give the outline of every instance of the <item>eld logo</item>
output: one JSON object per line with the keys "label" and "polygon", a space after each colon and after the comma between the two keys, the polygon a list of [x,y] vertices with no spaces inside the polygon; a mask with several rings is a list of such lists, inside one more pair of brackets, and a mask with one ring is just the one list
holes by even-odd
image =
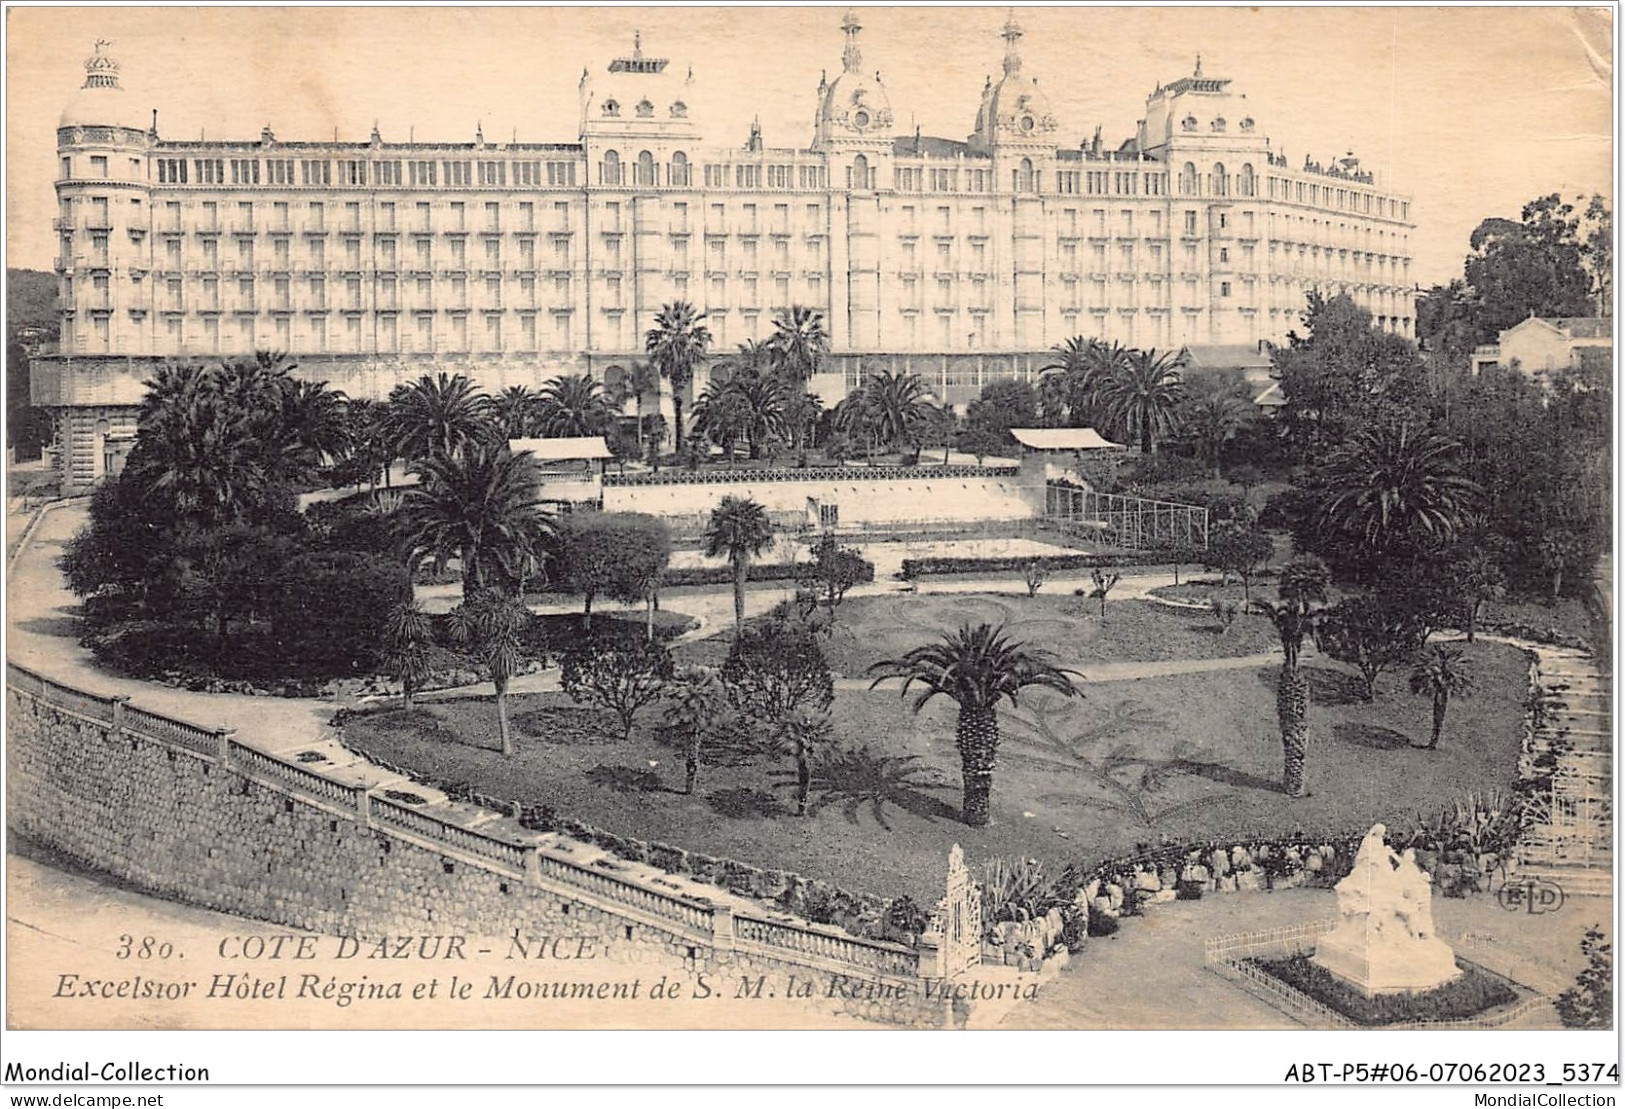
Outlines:
{"label": "eld logo", "polygon": [[1534,915],[1558,911],[1564,903],[1564,894],[1562,888],[1554,882],[1543,879],[1527,879],[1520,882],[1505,884],[1497,894],[1497,899],[1501,908],[1510,912],[1522,910]]}

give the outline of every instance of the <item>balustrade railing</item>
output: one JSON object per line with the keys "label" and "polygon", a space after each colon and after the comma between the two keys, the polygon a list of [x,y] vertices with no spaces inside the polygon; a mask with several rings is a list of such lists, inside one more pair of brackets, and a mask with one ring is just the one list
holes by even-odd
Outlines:
{"label": "balustrade railing", "polygon": [[111,724],[113,717],[113,705],[111,699],[92,695],[47,679],[43,679],[43,696],[46,702],[56,707],[97,722]]}
{"label": "balustrade railing", "polygon": [[431,814],[417,811],[411,806],[373,795],[369,800],[369,808],[375,824],[407,832],[502,866],[518,875],[522,875],[528,849],[520,845],[499,840],[440,819]]}
{"label": "balustrade railing", "polygon": [[684,925],[691,931],[707,936],[711,935],[715,916],[714,908],[695,900],[664,894],[607,873],[538,852],[535,861],[539,877],[575,887],[597,897]]}
{"label": "balustrade railing", "polygon": [[357,812],[361,811],[360,787],[351,787],[324,777],[297,764],[287,762],[239,743],[229,742],[228,746],[229,758],[232,764],[251,773],[271,779],[295,792]]}
{"label": "balustrade railing", "polygon": [[918,952],[904,947],[835,935],[790,924],[774,922],[736,914],[734,921],[736,942],[755,944],[760,947],[823,959],[894,977],[914,977],[918,975],[920,962]]}
{"label": "balustrade railing", "polygon": [[221,733],[132,706],[125,705],[122,715],[122,725],[126,730],[156,741],[178,747],[212,758],[221,757]]}

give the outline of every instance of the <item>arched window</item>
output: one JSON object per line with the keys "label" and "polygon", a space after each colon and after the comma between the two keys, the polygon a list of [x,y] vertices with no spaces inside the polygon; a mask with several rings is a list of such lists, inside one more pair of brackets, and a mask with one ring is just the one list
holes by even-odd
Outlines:
{"label": "arched window", "polygon": [[611,150],[605,152],[601,164],[601,185],[619,186],[623,183],[621,163],[617,151]]}
{"label": "arched window", "polygon": [[1027,158],[1022,158],[1015,173],[1015,191],[1025,193],[1035,191],[1035,176],[1031,159]]}
{"label": "arched window", "polygon": [[602,109],[605,116],[615,117],[619,115],[619,105],[617,101],[613,99],[604,101]]}
{"label": "arched window", "polygon": [[1217,196],[1227,196],[1229,192],[1229,182],[1226,167],[1221,163],[1215,163],[1212,168],[1212,174],[1210,186],[1211,194]]}
{"label": "arched window", "polygon": [[865,155],[859,153],[853,161],[849,177],[848,187],[853,189],[864,190],[871,188],[869,163]]}
{"label": "arched window", "polygon": [[636,180],[635,184],[641,187],[650,187],[658,184],[653,156],[648,150],[639,153],[637,160]]}
{"label": "arched window", "polygon": [[690,183],[690,172],[688,160],[684,152],[679,151],[673,153],[669,168],[669,185],[676,187],[688,187]]}
{"label": "arched window", "polygon": [[1197,195],[1199,183],[1196,169],[1193,163],[1187,162],[1183,167],[1180,178],[1180,191],[1182,195]]}
{"label": "arched window", "polygon": [[1240,195],[1247,197],[1252,197],[1256,195],[1256,181],[1253,168],[1249,162],[1241,167],[1239,178]]}

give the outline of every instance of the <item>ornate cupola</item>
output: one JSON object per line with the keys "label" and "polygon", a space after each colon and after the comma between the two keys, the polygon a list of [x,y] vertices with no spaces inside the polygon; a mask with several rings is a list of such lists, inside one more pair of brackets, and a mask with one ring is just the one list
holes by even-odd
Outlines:
{"label": "ornate cupola", "polygon": [[814,149],[874,147],[889,152],[892,145],[894,119],[890,101],[878,71],[870,74],[864,70],[860,39],[862,27],[855,13],[848,10],[841,25],[845,40],[842,72],[831,82],[820,81],[819,109],[815,127]]}
{"label": "ornate cupola", "polygon": [[1025,32],[1011,12],[1001,32],[1005,45],[1002,78],[995,85],[990,79],[984,87],[974,133],[968,139],[973,149],[990,152],[1002,147],[1027,147],[1052,153],[1058,124],[1045,94],[1040,91],[1037,78],[1024,74],[1019,44]]}
{"label": "ornate cupola", "polygon": [[144,132],[148,130],[148,115],[132,103],[120,84],[120,65],[106,50],[112,45],[109,41],[99,39],[95,42],[93,54],[84,62],[85,76],[84,83],[63,110],[59,123],[61,129],[89,127],[117,127]]}
{"label": "ornate cupola", "polygon": [[600,139],[607,142],[690,143],[700,138],[694,112],[695,86],[693,70],[673,70],[667,58],[645,56],[639,32],[635,34],[632,53],[611,60],[605,75],[596,78],[584,69],[580,82],[581,130],[583,139]]}

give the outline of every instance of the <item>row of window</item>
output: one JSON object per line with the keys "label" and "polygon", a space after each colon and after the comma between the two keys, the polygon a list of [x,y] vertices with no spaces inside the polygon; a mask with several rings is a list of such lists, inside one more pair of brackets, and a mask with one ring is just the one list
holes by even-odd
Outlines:
{"label": "row of window", "polygon": [[[544,187],[572,187],[578,182],[575,161],[427,159],[410,160],[238,158],[203,158],[163,157],[156,159],[158,183],[247,186],[262,185],[314,187],[421,187],[443,185],[450,187]],[[105,156],[91,156],[91,177],[108,177]],[[63,158],[63,178],[71,177],[71,159]],[[132,166],[139,174],[140,159],[132,159]]]}

